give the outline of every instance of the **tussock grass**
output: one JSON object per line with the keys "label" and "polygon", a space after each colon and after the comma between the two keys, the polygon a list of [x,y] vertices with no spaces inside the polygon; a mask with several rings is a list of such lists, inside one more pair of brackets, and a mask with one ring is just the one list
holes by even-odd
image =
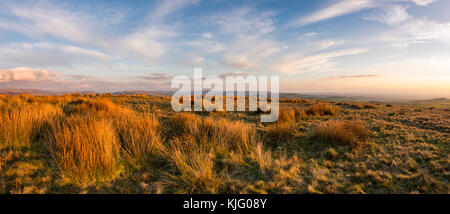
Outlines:
{"label": "tussock grass", "polygon": [[262,143],[258,143],[254,148],[250,156],[251,159],[258,164],[259,170],[261,170],[263,172],[266,170],[271,169],[273,165],[273,159],[272,154],[270,150],[265,150],[263,147]]}
{"label": "tussock grass", "polygon": [[80,184],[89,184],[93,182],[98,182],[110,180],[117,174],[119,157],[120,146],[115,134],[113,125],[108,121],[80,115],[74,115],[52,123],[47,133],[46,140],[46,144],[62,176],[67,177],[73,181]]}
{"label": "tussock grass", "polygon": [[308,118],[308,116],[306,112],[303,109],[297,108],[295,110],[295,117],[297,121],[303,120],[307,118]]}
{"label": "tussock grass", "polygon": [[79,114],[84,115],[93,114],[99,117],[114,116],[118,114],[120,112],[124,111],[121,107],[116,105],[112,102],[110,100],[104,99],[93,100],[85,99],[80,99],[73,101],[64,106],[64,113],[69,114],[67,115],[75,114]]}
{"label": "tussock grass", "polygon": [[117,131],[118,137],[121,143],[122,149],[122,157],[132,165],[137,168],[141,168],[144,167],[145,163],[155,158],[162,149],[163,143],[161,132],[161,126],[158,119],[154,115],[146,114],[141,116],[131,112],[117,116],[113,123]]}
{"label": "tussock grass", "polygon": [[168,136],[179,136],[187,134],[191,134],[195,135],[198,131],[198,127],[201,122],[201,118],[197,115],[190,113],[186,113],[182,112],[184,113],[178,113],[171,116],[167,124],[168,128],[166,131]]}
{"label": "tussock grass", "polygon": [[279,116],[277,122],[278,123],[289,123],[296,122],[296,114],[294,110],[295,109],[288,108],[290,109],[281,109],[280,113],[279,111]]}
{"label": "tussock grass", "polygon": [[200,130],[200,137],[206,137],[207,141],[213,144],[213,147],[225,152],[230,150],[237,151],[241,153],[246,153],[255,143],[259,141],[259,137],[258,137],[254,128],[247,124],[243,122],[239,121],[232,121],[224,118],[216,119],[210,117],[206,117],[202,122],[199,128]]}
{"label": "tussock grass", "polygon": [[354,147],[360,146],[362,141],[368,137],[368,130],[364,126],[361,121],[345,121],[339,120],[337,121],[329,121],[320,125],[316,128],[314,132],[313,137],[321,142],[333,145],[348,145]]}
{"label": "tussock grass", "polygon": [[188,193],[217,193],[223,178],[214,171],[213,151],[201,146],[192,138],[185,138],[183,139],[175,139],[166,147],[165,154],[168,159],[175,165],[177,172],[168,176],[174,180],[176,186],[180,187]]}
{"label": "tussock grass", "polygon": [[284,123],[280,124],[273,124],[267,127],[265,130],[263,137],[265,143],[272,146],[278,146],[282,145],[291,141],[295,138],[295,130],[292,124],[287,123]]}
{"label": "tussock grass", "polygon": [[55,117],[62,114],[61,109],[49,104],[25,104],[18,101],[13,105],[4,105],[0,106],[0,148],[13,147],[30,147],[33,140],[37,140],[42,131],[44,125]]}
{"label": "tussock grass", "polygon": [[190,113],[177,113],[170,118],[167,125],[170,127],[168,135],[169,138],[181,137],[185,137],[189,136],[198,141],[202,141],[211,148],[216,148],[223,151],[228,150],[233,150],[241,152],[247,152],[249,149],[258,139],[255,129],[246,123],[239,121],[234,121],[224,118],[215,118],[210,116],[202,119],[200,116]]}
{"label": "tussock grass", "polygon": [[332,115],[336,115],[336,114],[339,110],[339,108],[325,103],[319,103],[311,106],[306,110],[306,113],[309,115],[315,116]]}

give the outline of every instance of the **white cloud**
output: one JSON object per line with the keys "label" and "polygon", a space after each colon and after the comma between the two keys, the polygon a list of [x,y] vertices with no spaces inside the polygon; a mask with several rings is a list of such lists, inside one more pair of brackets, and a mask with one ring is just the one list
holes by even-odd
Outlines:
{"label": "white cloud", "polygon": [[393,25],[401,23],[409,19],[410,17],[407,11],[406,12],[406,7],[398,5],[393,5],[395,6],[391,6],[379,9],[376,13],[372,13],[368,15],[363,17],[363,19],[373,21],[384,23],[389,25]]}
{"label": "white cloud", "polygon": [[18,18],[15,22],[7,21],[0,21],[0,27],[20,32],[28,35],[34,37],[49,35],[65,39],[72,41],[85,43],[90,42],[95,38],[91,19],[87,14],[77,13],[54,6],[50,4],[39,4],[39,6],[31,7],[26,7],[22,5],[10,5],[9,8],[10,13]]}
{"label": "white cloud", "polygon": [[204,39],[212,39],[213,38],[212,33],[208,32],[204,33],[202,35],[203,40]]}
{"label": "white cloud", "polygon": [[450,23],[441,23],[431,20],[426,19],[428,18],[418,18],[420,19],[415,19],[400,26],[399,25],[399,29],[402,35],[406,38],[408,43],[425,43],[434,41],[443,43],[450,44]]}
{"label": "white cloud", "polygon": [[[173,37],[176,33],[174,29],[168,25],[164,24],[164,18],[188,6],[199,2],[199,0],[173,0],[169,1],[160,1],[154,10],[149,11],[149,21],[145,22],[130,33],[112,34],[106,34],[111,24],[120,23],[125,16],[121,11],[109,8],[106,16],[103,11],[98,14],[93,14],[78,12],[65,8],[63,4],[57,4],[50,2],[31,2],[26,6],[9,2],[1,5],[9,9],[4,13],[15,18],[13,19],[0,19],[0,28],[18,32],[25,34],[35,39],[51,39],[55,38],[62,39],[85,46],[107,49],[123,57],[129,57],[143,60],[154,63],[158,59],[170,48],[167,39]],[[72,49],[67,51],[81,51]],[[85,53],[91,55],[95,53]]]}
{"label": "white cloud", "polygon": [[425,6],[434,2],[436,1],[434,0],[411,0],[416,4],[421,6]]}
{"label": "white cloud", "polygon": [[353,49],[346,49],[334,51],[313,55],[307,56],[303,56],[296,54],[285,56],[282,57],[272,63],[271,68],[276,71],[281,73],[288,74],[292,74],[304,72],[309,71],[315,71],[318,69],[330,68],[334,65],[331,60],[334,58],[343,56],[347,55],[351,55],[360,54],[368,51],[368,49],[360,48]]}
{"label": "white cloud", "polygon": [[388,43],[395,47],[407,48],[409,46],[414,44],[435,43],[450,45],[450,22],[438,22],[425,17],[421,18],[411,18],[406,21],[396,25],[392,25],[393,29],[389,31],[376,36],[376,41],[380,41],[386,43]]}
{"label": "white cloud", "polygon": [[336,3],[330,5],[317,11],[305,16],[303,16],[291,22],[290,25],[297,26],[302,26],[322,21],[340,16],[349,14],[370,8],[382,8],[388,6],[393,3],[406,2],[412,2],[420,6],[425,6],[436,1],[434,0],[341,0]]}
{"label": "white cloud", "polygon": [[325,20],[339,16],[349,14],[357,11],[375,6],[375,2],[371,0],[342,0],[338,2],[320,10],[313,13],[309,15],[301,17],[293,21],[291,25],[301,26],[321,21]]}
{"label": "white cloud", "polygon": [[170,49],[170,45],[167,41],[167,39],[176,36],[177,32],[172,28],[164,24],[164,19],[170,15],[193,4],[200,2],[200,0],[172,0],[168,1],[161,1],[154,10],[149,13],[150,18],[148,23],[141,26],[133,33],[122,38],[117,39],[111,43],[106,45],[110,48],[124,52],[127,56],[130,55],[149,62],[156,62],[161,57]]}
{"label": "white cloud", "polygon": [[278,43],[278,42],[268,38],[262,38],[258,36],[240,36],[228,49],[223,55],[223,59],[226,64],[234,68],[245,69],[258,69],[264,67],[265,62],[268,58],[275,54],[279,53],[282,49],[282,45]]}
{"label": "white cloud", "polygon": [[118,49],[124,52],[135,56],[136,57],[152,62],[162,56],[166,51],[165,47],[158,41],[165,33],[156,28],[150,28],[146,29],[142,29],[122,39],[119,39],[118,44],[120,45],[114,44],[110,44],[112,49]]}
{"label": "white cloud", "polygon": [[117,56],[91,49],[84,48],[76,46],[43,42],[39,43],[16,43],[0,46],[0,66],[5,67],[23,66],[38,67],[72,67],[73,65],[78,63],[102,65],[118,58]]}

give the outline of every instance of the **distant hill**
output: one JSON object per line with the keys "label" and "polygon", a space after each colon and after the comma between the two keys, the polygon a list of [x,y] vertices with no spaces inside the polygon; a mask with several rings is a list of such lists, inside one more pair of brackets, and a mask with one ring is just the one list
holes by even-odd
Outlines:
{"label": "distant hill", "polygon": [[[371,102],[369,101],[378,102],[392,102],[404,104],[410,104],[424,106],[438,106],[446,108],[450,107],[450,99],[444,98],[425,99],[421,100],[406,99],[398,99],[387,97],[380,95],[357,95],[335,94],[308,94],[292,93],[280,92],[279,97],[282,98],[289,98],[317,100],[317,99],[324,100],[340,102]],[[25,93],[35,95],[60,95],[78,93],[84,94],[91,93],[98,93],[102,94],[107,92],[83,91],[56,91],[33,89],[0,89],[0,94],[17,95]],[[130,95],[138,95],[143,94],[151,96],[171,96],[176,90],[160,90],[156,91],[134,90],[129,90],[127,91],[122,91],[112,92],[112,94],[117,95],[123,94]],[[209,91],[203,91],[203,94],[205,94]]]}
{"label": "distant hill", "polygon": [[54,95],[59,95],[69,93],[71,92],[63,92],[51,91],[35,89],[0,89],[0,94],[16,95],[23,94],[42,95],[47,95],[45,94]]}

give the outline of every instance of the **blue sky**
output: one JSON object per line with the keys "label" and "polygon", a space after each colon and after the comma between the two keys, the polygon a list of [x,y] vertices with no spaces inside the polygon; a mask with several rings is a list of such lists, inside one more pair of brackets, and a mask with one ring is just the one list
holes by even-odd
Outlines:
{"label": "blue sky", "polygon": [[294,92],[397,94],[424,96],[450,96],[450,1],[444,0],[335,0],[313,1],[243,0],[239,1],[221,0],[125,1],[47,1],[2,1],[0,13],[0,88],[33,88],[70,91],[77,90],[113,91],[130,90],[155,90],[167,88],[172,77],[179,74],[191,75],[194,67],[202,67],[205,74],[221,75],[227,73],[262,75],[268,74],[280,76],[281,91]]}

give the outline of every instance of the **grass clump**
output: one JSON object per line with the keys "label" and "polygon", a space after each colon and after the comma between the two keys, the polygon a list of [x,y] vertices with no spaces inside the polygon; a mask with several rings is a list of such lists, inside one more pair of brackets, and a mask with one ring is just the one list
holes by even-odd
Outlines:
{"label": "grass clump", "polygon": [[266,128],[263,136],[264,142],[272,146],[279,146],[285,143],[291,142],[295,137],[295,131],[292,125],[293,124],[284,123],[282,124],[273,124],[269,126]]}
{"label": "grass clump", "polygon": [[306,113],[309,115],[315,116],[334,115],[339,111],[339,108],[333,106],[325,103],[320,103],[310,106],[306,111]]}
{"label": "grass clump", "polygon": [[214,147],[219,151],[227,152],[232,150],[241,153],[245,153],[249,151],[250,147],[255,144],[258,140],[255,129],[249,125],[241,121],[232,121],[224,118],[216,119],[210,117],[206,117],[200,124],[198,133],[197,138],[204,138],[207,144],[213,144],[212,147]]}
{"label": "grass clump", "polygon": [[297,121],[303,120],[307,118],[308,116],[306,112],[303,109],[297,108],[295,110],[295,117]]}
{"label": "grass clump", "polygon": [[361,121],[345,121],[340,120],[336,121],[330,121],[322,124],[317,127],[314,132],[313,137],[317,140],[324,143],[334,145],[339,145],[356,147],[360,146],[362,141],[368,137],[368,130],[363,126]]}
{"label": "grass clump", "polygon": [[155,116],[150,114],[138,115],[132,112],[125,114],[121,114],[114,120],[114,124],[122,149],[122,158],[136,168],[141,168],[161,151],[163,142],[160,129],[161,130],[159,121]]}
{"label": "grass clump", "polygon": [[165,153],[166,156],[176,168],[175,174],[170,174],[169,177],[171,177],[175,185],[182,188],[177,190],[178,192],[193,193],[217,193],[220,185],[223,182],[221,177],[214,170],[214,155],[212,151],[197,144],[193,138],[178,139],[178,138],[170,143],[166,148]]}
{"label": "grass clump", "polygon": [[61,109],[55,106],[48,104],[23,104],[16,106],[9,106],[11,105],[0,106],[0,148],[15,147],[30,147],[33,140],[36,140],[42,132],[42,127],[49,121],[62,113]]}
{"label": "grass clump", "polygon": [[290,109],[282,109],[279,114],[279,116],[277,122],[278,123],[289,123],[296,122],[296,111],[295,113],[294,109],[288,108]]}
{"label": "grass clump", "polygon": [[98,99],[93,100],[85,99],[77,99],[79,100],[72,101],[68,103],[68,104],[64,106],[64,113],[69,114],[67,115],[76,114],[85,115],[92,114],[100,117],[113,116],[124,110],[119,107],[109,100],[103,99]]}
{"label": "grass clump", "polygon": [[184,113],[177,113],[171,116],[167,124],[168,128],[166,131],[168,136],[176,136],[189,135],[196,134],[198,131],[198,127],[201,122],[201,118],[197,115],[190,113],[186,113],[182,112]]}
{"label": "grass clump", "polygon": [[109,121],[78,115],[74,115],[51,124],[50,129],[47,131],[46,144],[62,176],[66,177],[79,184],[88,184],[110,180],[117,174],[118,167],[120,146],[116,137],[113,126]]}

